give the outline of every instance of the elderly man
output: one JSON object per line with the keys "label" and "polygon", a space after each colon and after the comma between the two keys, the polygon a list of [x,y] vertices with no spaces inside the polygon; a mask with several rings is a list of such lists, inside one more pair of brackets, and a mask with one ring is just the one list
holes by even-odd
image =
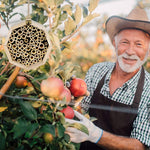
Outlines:
{"label": "elderly man", "polygon": [[[93,123],[76,111],[75,114],[79,121],[68,119],[65,121],[72,123],[77,122],[82,124],[86,126],[89,131],[89,135],[86,134],[80,131],[75,128],[68,127],[66,131],[70,136],[72,142],[79,143],[83,142],[81,145],[81,149],[88,150],[101,150],[105,149],[116,150],[143,150],[150,146],[150,121],[148,117],[149,112],[148,107],[150,104],[150,75],[142,66],[146,60],[148,56],[149,52],[150,38],[150,24],[146,12],[142,9],[138,7],[132,10],[130,14],[125,18],[117,16],[113,16],[108,19],[106,23],[106,29],[109,36],[116,51],[117,59],[115,63],[107,62],[100,63],[96,64],[90,68],[86,76],[86,81],[88,88],[90,92],[90,96],[83,98],[81,106],[85,109],[89,111],[90,116],[94,116],[98,119]],[[93,109],[89,104],[93,105],[100,106],[112,108],[112,110],[97,109]],[[114,108],[119,108],[120,112],[113,109]],[[122,110],[132,110],[123,112]]]}

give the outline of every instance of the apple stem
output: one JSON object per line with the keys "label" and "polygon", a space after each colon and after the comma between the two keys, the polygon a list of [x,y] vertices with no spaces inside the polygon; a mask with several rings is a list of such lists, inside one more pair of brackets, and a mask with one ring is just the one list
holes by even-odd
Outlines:
{"label": "apple stem", "polygon": [[15,67],[15,69],[11,75],[3,86],[0,90],[0,100],[2,98],[3,94],[5,94],[8,89],[18,74],[20,69],[20,67]]}
{"label": "apple stem", "polygon": [[75,79],[76,77],[77,76],[73,75],[71,76],[71,80]]}

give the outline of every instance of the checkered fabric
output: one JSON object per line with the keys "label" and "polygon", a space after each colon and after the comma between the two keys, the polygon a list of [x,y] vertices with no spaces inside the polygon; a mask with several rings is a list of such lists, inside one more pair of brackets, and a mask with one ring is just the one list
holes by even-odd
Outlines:
{"label": "checkered fabric", "polygon": [[[136,74],[136,75],[129,80],[121,87],[116,90],[113,94],[114,95],[110,95],[109,88],[109,83],[111,75],[111,73],[115,65],[115,63],[109,62],[102,62],[104,63],[99,63],[92,66],[87,73],[85,80],[85,83],[86,81],[88,88],[89,93],[90,91],[90,96],[86,97],[82,100],[81,106],[82,106],[87,112],[91,102],[90,101],[93,94],[99,82],[105,74],[107,71],[107,74],[105,78],[104,84],[100,92],[103,95],[114,101],[125,104],[130,105],[132,104],[136,90],[141,71],[141,68]],[[143,91],[141,97],[141,99],[138,110],[138,114],[136,118],[133,123],[133,129],[131,133],[131,137],[139,140],[144,144],[150,147],[150,121],[149,117],[150,99],[150,75],[146,70],[145,72],[145,77]]]}

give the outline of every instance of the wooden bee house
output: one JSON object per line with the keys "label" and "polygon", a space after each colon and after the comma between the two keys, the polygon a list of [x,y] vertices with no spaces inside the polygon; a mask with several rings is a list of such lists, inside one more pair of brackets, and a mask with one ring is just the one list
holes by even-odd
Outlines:
{"label": "wooden bee house", "polygon": [[40,66],[44,64],[46,61],[50,52],[51,47],[51,43],[50,42],[49,37],[44,26],[38,23],[31,20],[26,20],[16,25],[11,28],[9,33],[4,47],[5,47],[6,54],[9,60],[9,62],[17,66],[26,70],[35,69]]}

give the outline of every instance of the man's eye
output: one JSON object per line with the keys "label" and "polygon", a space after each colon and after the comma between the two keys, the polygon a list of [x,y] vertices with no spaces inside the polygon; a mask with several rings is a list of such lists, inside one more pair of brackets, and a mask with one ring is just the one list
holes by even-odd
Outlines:
{"label": "man's eye", "polygon": [[137,46],[142,46],[142,44],[140,43],[136,43]]}
{"label": "man's eye", "polygon": [[127,41],[123,41],[122,44],[128,44],[128,42]]}

